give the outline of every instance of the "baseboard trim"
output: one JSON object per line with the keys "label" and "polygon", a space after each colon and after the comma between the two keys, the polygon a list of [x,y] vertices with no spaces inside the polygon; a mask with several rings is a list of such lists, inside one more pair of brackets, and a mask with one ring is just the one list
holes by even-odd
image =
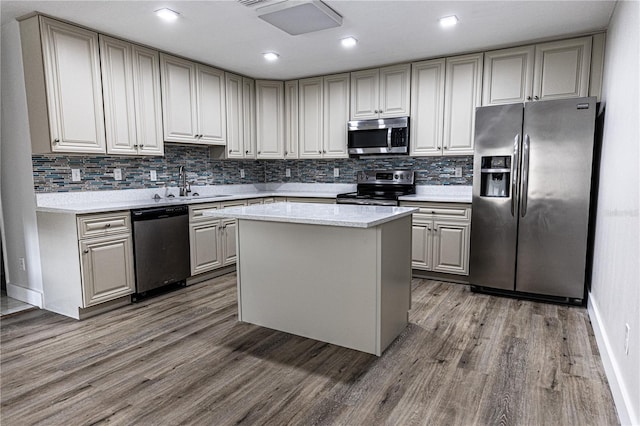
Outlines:
{"label": "baseboard trim", "polygon": [[596,340],[603,364],[605,372],[612,394],[617,411],[620,423],[623,425],[640,425],[640,420],[635,412],[633,412],[633,407],[631,397],[622,380],[619,380],[624,377],[614,357],[612,347],[606,330],[603,326],[602,318],[593,295],[590,293],[588,299],[587,308]]}
{"label": "baseboard trim", "polygon": [[16,284],[7,283],[7,295],[12,298],[35,306],[42,309],[43,307],[43,300],[42,293],[35,290],[15,285]]}

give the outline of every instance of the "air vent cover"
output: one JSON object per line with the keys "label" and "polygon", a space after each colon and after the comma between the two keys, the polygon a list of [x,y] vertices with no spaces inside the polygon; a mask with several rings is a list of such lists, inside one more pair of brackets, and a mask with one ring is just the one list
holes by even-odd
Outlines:
{"label": "air vent cover", "polygon": [[341,26],[342,22],[342,17],[332,9],[319,0],[311,0],[299,1],[286,1],[271,5],[264,6],[257,9],[258,16],[265,21],[292,35],[298,35],[335,27]]}
{"label": "air vent cover", "polygon": [[258,4],[263,3],[270,0],[237,0],[237,2],[243,5],[248,7],[252,7]]}

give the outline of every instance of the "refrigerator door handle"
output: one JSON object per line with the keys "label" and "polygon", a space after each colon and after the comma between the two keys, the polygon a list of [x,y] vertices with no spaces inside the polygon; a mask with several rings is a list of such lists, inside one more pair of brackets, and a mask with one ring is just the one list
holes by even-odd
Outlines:
{"label": "refrigerator door handle", "polygon": [[520,213],[521,217],[525,217],[527,209],[528,182],[529,166],[529,161],[530,139],[527,133],[524,138],[523,150],[522,171],[522,179],[521,200],[521,204]]}
{"label": "refrigerator door handle", "polygon": [[514,139],[512,159],[511,166],[511,175],[512,179],[511,184],[511,212],[512,216],[515,216],[516,203],[517,197],[518,172],[519,168],[519,156],[520,134],[517,134]]}

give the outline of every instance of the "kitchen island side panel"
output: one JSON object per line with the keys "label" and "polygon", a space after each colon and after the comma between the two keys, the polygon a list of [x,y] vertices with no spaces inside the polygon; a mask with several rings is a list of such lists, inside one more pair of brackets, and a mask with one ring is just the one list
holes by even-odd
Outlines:
{"label": "kitchen island side panel", "polygon": [[[254,221],[240,219],[238,229],[239,259],[238,268],[239,320],[246,322],[378,355],[385,349],[381,344],[381,298],[386,292],[380,282],[386,274],[384,263],[380,262],[382,235],[382,225],[371,228],[354,228],[304,224]],[[407,297],[402,296],[401,315],[406,326]],[[398,323],[383,329],[398,330]],[[410,276],[404,283],[410,293]]]}

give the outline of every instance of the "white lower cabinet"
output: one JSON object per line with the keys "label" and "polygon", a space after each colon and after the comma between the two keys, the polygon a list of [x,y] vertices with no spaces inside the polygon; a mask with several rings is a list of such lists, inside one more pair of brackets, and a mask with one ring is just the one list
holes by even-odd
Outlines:
{"label": "white lower cabinet", "polygon": [[[246,200],[225,202],[200,204],[189,206],[190,240],[191,272],[192,276],[218,269],[235,263],[237,258],[236,253],[236,219],[218,219],[201,215],[203,211],[228,207],[248,205]],[[251,202],[256,203],[255,199]]]}
{"label": "white lower cabinet", "polygon": [[449,274],[468,275],[469,269],[469,246],[471,206],[464,204],[407,202],[402,202],[400,206],[417,207],[421,210],[413,215],[412,234],[412,268],[422,270]]}

